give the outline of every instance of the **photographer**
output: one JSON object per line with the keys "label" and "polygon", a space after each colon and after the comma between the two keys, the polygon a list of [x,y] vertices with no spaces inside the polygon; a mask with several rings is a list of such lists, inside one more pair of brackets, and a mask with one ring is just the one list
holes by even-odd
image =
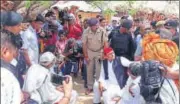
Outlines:
{"label": "photographer", "polygon": [[[75,76],[78,72],[78,65],[79,59],[83,56],[82,53],[82,47],[78,44],[74,38],[70,38],[67,43],[64,51],[63,55],[67,57],[68,59],[65,66],[66,66],[65,69],[65,73],[63,74],[68,75],[72,72],[73,72],[74,72]],[[71,71],[71,69],[74,65],[74,69],[75,70]]]}
{"label": "photographer", "polygon": [[53,67],[56,61],[56,59],[54,55],[50,52],[44,52],[40,57],[40,64],[35,64],[30,67],[27,73],[27,75],[25,79],[24,90],[30,93],[31,99],[37,100],[39,104],[44,103],[48,103],[52,104],[56,103],[61,104],[75,104],[77,97],[77,93],[76,91],[72,91],[72,79],[70,76],[64,77],[65,79],[60,83],[56,83],[56,88],[55,85],[53,82],[53,79],[51,74],[49,70]]}
{"label": "photographer", "polygon": [[67,35],[68,40],[69,38],[73,38],[77,40],[80,40],[82,35],[82,26],[81,28],[80,24],[78,24],[74,15],[72,14],[68,14],[64,15],[65,22],[64,26],[64,30],[67,31],[68,34]]}
{"label": "photographer", "polygon": [[61,25],[59,20],[57,20],[56,15],[53,11],[48,11],[45,15],[46,22],[44,26],[46,30],[47,28],[47,30],[52,28],[53,29],[51,26],[52,25],[57,26],[58,30],[58,31],[63,30],[63,26]]}
{"label": "photographer", "polygon": [[55,13],[54,13],[51,11],[50,11],[46,13],[45,16],[46,22],[44,24],[42,32],[46,33],[45,34],[44,38],[42,38],[43,42],[45,46],[51,45],[55,45],[56,42],[58,37],[57,34],[58,36],[58,31],[62,31],[63,30],[63,26],[60,24],[58,20],[56,20],[56,16]]}

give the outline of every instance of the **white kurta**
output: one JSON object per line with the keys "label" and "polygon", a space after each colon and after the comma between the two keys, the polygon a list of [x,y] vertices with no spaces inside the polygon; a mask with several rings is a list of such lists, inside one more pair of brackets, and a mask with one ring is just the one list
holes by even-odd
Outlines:
{"label": "white kurta", "polygon": [[1,74],[0,79],[1,77],[0,81],[1,79],[1,104],[20,104],[21,100],[22,100],[21,97],[22,99],[21,95],[21,91],[19,83],[15,76],[7,69],[1,67]]}
{"label": "white kurta", "polygon": [[[64,95],[64,93],[57,91],[55,87],[51,82],[51,80],[50,71],[47,69],[37,64],[35,64],[31,66],[28,70],[25,80],[23,89],[25,90],[23,91],[26,91],[30,93],[32,99],[36,100],[40,104],[43,102],[45,103],[52,104],[56,102],[60,101],[60,99],[62,99]],[[72,93],[71,102],[71,104],[75,104],[77,98],[77,94],[74,90]]]}
{"label": "white kurta", "polygon": [[[141,95],[140,94],[140,89],[139,85],[141,77],[139,76],[135,79],[131,79],[133,78],[129,77],[124,88],[122,89],[120,93],[121,93],[120,98],[121,96],[121,99],[119,103],[122,104],[145,104],[145,103]],[[129,89],[132,84],[133,84],[133,88],[132,86],[131,90],[134,95],[134,97],[130,94]]]}
{"label": "white kurta", "polygon": [[[101,70],[100,74],[99,83],[100,81],[106,90],[107,91],[103,92],[103,99],[105,104],[114,104],[115,102],[111,100],[112,98],[116,96],[120,96],[120,88],[118,83],[116,77],[112,68],[113,61],[111,62],[108,61],[108,73],[109,79],[107,80],[105,80],[105,76],[104,71],[103,64],[101,64]],[[100,95],[99,86],[97,82],[95,82],[94,87],[94,97],[93,102],[95,103],[99,103],[100,101],[100,97],[101,97]]]}
{"label": "white kurta", "polygon": [[[179,92],[173,80],[172,79],[168,79],[166,80],[165,80],[162,86],[160,93],[160,97],[162,100],[163,104],[179,104]],[[172,70],[179,70],[179,65],[175,64],[174,65],[172,68]],[[175,92],[175,96],[174,94]]]}
{"label": "white kurta", "polygon": [[[109,79],[107,80],[105,80],[105,75],[104,73],[103,64],[101,64],[101,71],[100,75],[99,82],[101,82],[104,87],[107,90],[102,93],[104,104],[116,104],[116,102],[111,100],[113,99],[112,98],[119,96],[121,97],[121,100],[117,103],[120,104],[144,104],[142,96],[140,96],[140,89],[139,87],[140,77],[137,77],[134,81],[130,76],[128,79],[124,88],[122,89],[120,89],[119,85],[116,78],[115,74],[112,68],[112,66],[113,62],[108,62],[108,71]],[[96,86],[94,90],[94,103],[96,103],[100,102],[100,93],[98,89],[98,85],[99,86],[97,82],[96,81],[95,86]],[[131,84],[134,84],[133,88],[132,86],[132,91],[135,95],[133,98],[132,96],[129,92],[129,88]]]}
{"label": "white kurta", "polygon": [[119,86],[118,82],[117,81],[116,77],[114,73],[112,65],[113,64],[113,60],[112,62],[108,61],[108,73],[109,79],[107,80],[105,80],[105,76],[104,71],[103,64],[101,64],[101,71],[100,75],[99,82],[101,82],[105,88],[106,90],[109,86],[110,85],[118,85]]}

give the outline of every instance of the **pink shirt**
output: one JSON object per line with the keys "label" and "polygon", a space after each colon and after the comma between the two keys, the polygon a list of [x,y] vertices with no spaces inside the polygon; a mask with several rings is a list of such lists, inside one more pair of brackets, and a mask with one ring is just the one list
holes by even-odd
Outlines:
{"label": "pink shirt", "polygon": [[56,43],[56,47],[58,51],[58,53],[63,53],[63,52],[65,48],[65,46],[67,42],[67,40],[62,40],[64,41],[57,41]]}

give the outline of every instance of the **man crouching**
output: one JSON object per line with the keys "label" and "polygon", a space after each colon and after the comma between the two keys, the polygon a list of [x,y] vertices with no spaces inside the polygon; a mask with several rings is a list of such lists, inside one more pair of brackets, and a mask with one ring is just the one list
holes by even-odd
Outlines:
{"label": "man crouching", "polygon": [[56,58],[55,57],[51,52],[44,52],[40,57],[40,64],[35,64],[30,67],[28,71],[26,76],[23,90],[29,93],[31,97],[31,99],[35,100],[40,104],[75,104],[77,99],[77,97],[78,95],[76,91],[72,90],[72,84],[73,86],[72,79],[70,76],[66,76],[68,77],[68,81],[63,81],[62,84],[63,87],[61,89],[61,85],[57,86],[57,88],[52,84],[51,80],[51,76],[50,69],[54,66]]}

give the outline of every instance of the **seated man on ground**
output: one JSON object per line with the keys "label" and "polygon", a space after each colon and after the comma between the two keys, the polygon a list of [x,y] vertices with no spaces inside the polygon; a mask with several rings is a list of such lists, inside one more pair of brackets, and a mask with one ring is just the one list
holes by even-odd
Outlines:
{"label": "seated man on ground", "polygon": [[35,64],[30,67],[27,73],[25,80],[24,88],[23,89],[29,93],[30,93],[31,97],[31,98],[39,102],[37,103],[48,103],[52,104],[56,103],[63,104],[75,104],[76,102],[77,96],[78,96],[76,91],[72,91],[72,78],[69,76],[67,76],[69,80],[69,82],[67,81],[63,81],[62,85],[58,85],[56,88],[52,83],[51,74],[49,70],[54,66],[56,58],[55,57],[51,52],[46,52],[42,54],[40,58],[40,64]]}
{"label": "seated man on ground", "polygon": [[141,78],[140,74],[141,72],[141,68],[142,66],[140,62],[131,62],[127,60],[126,62],[123,58],[123,63],[122,61],[123,66],[125,66],[129,67],[128,70],[128,74],[129,76],[125,86],[121,91],[120,94],[120,96],[115,96],[117,97],[112,98],[112,100],[118,102],[115,104],[145,104],[144,100],[140,93],[140,88],[139,86]]}
{"label": "seated man on ground", "polygon": [[93,100],[94,104],[100,104],[100,98],[102,94],[104,102],[106,104],[114,104],[117,102],[112,99],[117,96],[120,96],[121,89],[123,88],[126,83],[127,80],[126,77],[124,77],[126,73],[126,70],[124,66],[122,66],[121,62],[122,62],[119,57],[115,57],[115,55],[113,49],[109,47],[104,49],[104,56],[105,60],[102,61],[101,66],[101,71],[99,80],[98,84],[97,82],[95,82],[93,90],[94,90],[94,98]]}

